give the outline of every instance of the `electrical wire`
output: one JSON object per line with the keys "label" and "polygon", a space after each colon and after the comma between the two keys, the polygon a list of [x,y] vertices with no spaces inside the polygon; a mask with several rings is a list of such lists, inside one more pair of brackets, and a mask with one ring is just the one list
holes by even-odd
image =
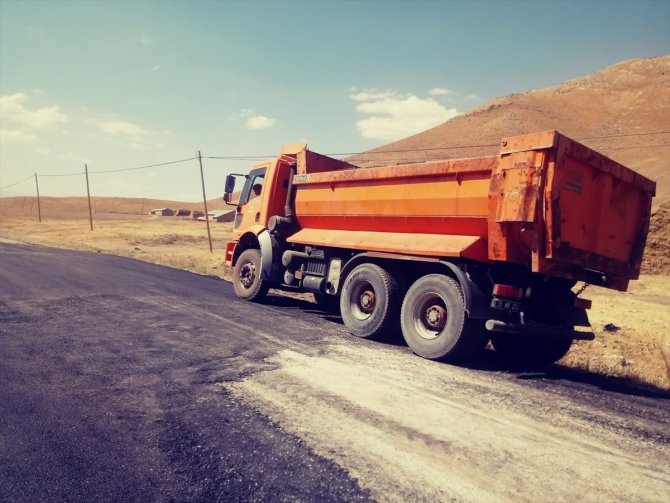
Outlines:
{"label": "electrical wire", "polygon": [[[395,153],[404,153],[443,150],[453,150],[475,148],[496,147],[500,143],[491,143],[487,144],[462,145],[456,146],[438,147],[410,149],[388,150],[383,150],[360,152],[329,153],[323,154],[331,157],[342,156],[373,155]],[[670,131],[660,131],[658,132],[648,132],[586,137],[577,137],[576,140],[589,140],[615,138],[631,137],[666,134],[670,134]],[[251,156],[211,156],[203,157],[203,159],[226,160],[263,160],[269,158],[275,157],[275,154],[261,156],[257,155]],[[622,146],[620,147],[609,147],[614,149],[641,148],[637,146]],[[375,159],[376,163],[380,159]]]}
{"label": "electrical wire", "polygon": [[111,170],[89,171],[89,174],[99,174],[119,172],[139,170],[163,166],[176,164],[191,161],[197,159],[197,157],[192,157],[190,158],[160,163],[149,165],[127,168]]}
{"label": "electrical wire", "polygon": [[2,186],[1,185],[0,190],[3,190],[12,187],[30,179],[34,177],[34,175],[31,175],[21,180],[9,185]]}
{"label": "electrical wire", "polygon": [[59,177],[78,176],[83,175],[86,173],[83,171],[79,172],[70,173],[56,174],[38,174],[38,177]]}
{"label": "electrical wire", "polygon": [[[389,154],[452,150],[492,147],[498,146],[500,143],[481,144],[426,148],[368,151],[369,152],[348,152],[323,154],[331,157],[346,156]],[[176,164],[195,160],[199,157],[191,157],[185,159],[127,168],[105,170],[89,171],[90,174],[104,174],[140,170]],[[648,132],[586,137],[578,137],[577,140],[590,140],[670,134],[670,131],[660,131],[656,132]],[[275,155],[255,156],[202,156],[201,159],[246,161],[253,160],[262,160],[274,157]],[[611,150],[638,148],[668,147],[670,144],[658,144],[654,145],[639,145],[617,146],[607,147]],[[54,174],[38,174],[38,177],[58,177],[79,176],[84,175],[84,171],[78,172]],[[33,175],[12,184],[0,187],[0,189],[10,188],[23,182],[35,176]],[[423,162],[438,159],[404,159],[404,163]],[[377,159],[369,159],[374,162],[398,162],[398,159]]]}

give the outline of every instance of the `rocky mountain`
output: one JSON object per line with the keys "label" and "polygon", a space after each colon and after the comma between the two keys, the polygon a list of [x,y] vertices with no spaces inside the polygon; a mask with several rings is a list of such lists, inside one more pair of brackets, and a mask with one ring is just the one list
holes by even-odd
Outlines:
{"label": "rocky mountain", "polygon": [[354,157],[349,161],[362,166],[370,166],[448,158],[470,157],[496,154],[500,140],[504,137],[533,132],[554,129],[657,181],[657,197],[654,202],[655,207],[670,199],[670,55],[622,62],[605,68],[591,75],[570,80],[553,87],[519,93],[497,98],[429,130],[383,146]]}

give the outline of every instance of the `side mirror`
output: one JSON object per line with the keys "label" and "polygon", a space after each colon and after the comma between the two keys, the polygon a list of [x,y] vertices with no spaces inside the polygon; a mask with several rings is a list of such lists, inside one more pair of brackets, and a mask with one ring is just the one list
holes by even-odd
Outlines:
{"label": "side mirror", "polygon": [[232,197],[236,182],[235,175],[231,174],[227,176],[225,182],[225,186],[223,198],[224,202],[228,205],[231,205]]}
{"label": "side mirror", "polygon": [[224,189],[225,194],[232,194],[234,190],[235,186],[235,176],[233,175],[229,175],[226,177],[225,186],[225,191]]}

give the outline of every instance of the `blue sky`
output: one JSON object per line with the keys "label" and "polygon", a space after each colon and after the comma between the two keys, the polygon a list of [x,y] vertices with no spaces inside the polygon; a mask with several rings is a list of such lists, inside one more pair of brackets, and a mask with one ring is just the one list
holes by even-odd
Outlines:
{"label": "blue sky", "polygon": [[[281,146],[305,139],[313,150],[326,153],[363,151],[435,126],[494,97],[554,85],[623,60],[670,54],[670,1],[433,1],[429,2],[379,1],[243,2],[221,1],[97,1],[85,2],[0,0],[0,186],[10,185],[37,171],[40,175],[80,172],[86,162],[91,171],[127,168],[192,157],[198,149],[206,156],[246,156],[275,154]],[[198,200],[200,192],[197,161],[123,173],[91,174],[92,195]],[[224,174],[247,169],[249,162],[204,160],[209,197],[221,195]],[[42,196],[85,195],[84,177],[45,177],[39,179]],[[35,187],[27,181],[1,191],[1,195],[32,195]]]}

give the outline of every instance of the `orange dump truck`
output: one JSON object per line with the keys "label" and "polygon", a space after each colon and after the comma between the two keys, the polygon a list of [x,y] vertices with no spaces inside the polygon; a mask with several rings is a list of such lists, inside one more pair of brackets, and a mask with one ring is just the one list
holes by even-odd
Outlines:
{"label": "orange dump truck", "polygon": [[[225,263],[232,268],[235,293],[246,300],[261,300],[270,288],[312,292],[320,305],[339,307],[345,325],[355,336],[377,339],[400,329],[410,349],[424,358],[453,360],[472,356],[491,341],[496,351],[511,359],[532,363],[550,363],[565,355],[574,339],[592,339],[587,315],[590,302],[572,291],[578,281],[624,291],[630,280],[638,278],[648,229],[655,182],[554,131],[504,138],[497,156],[364,168],[309,151],[304,143],[283,148],[277,158],[256,164],[247,175],[228,175],[224,200],[237,206],[233,237],[226,249]],[[231,201],[238,177],[244,177],[244,185],[238,202]]]}

